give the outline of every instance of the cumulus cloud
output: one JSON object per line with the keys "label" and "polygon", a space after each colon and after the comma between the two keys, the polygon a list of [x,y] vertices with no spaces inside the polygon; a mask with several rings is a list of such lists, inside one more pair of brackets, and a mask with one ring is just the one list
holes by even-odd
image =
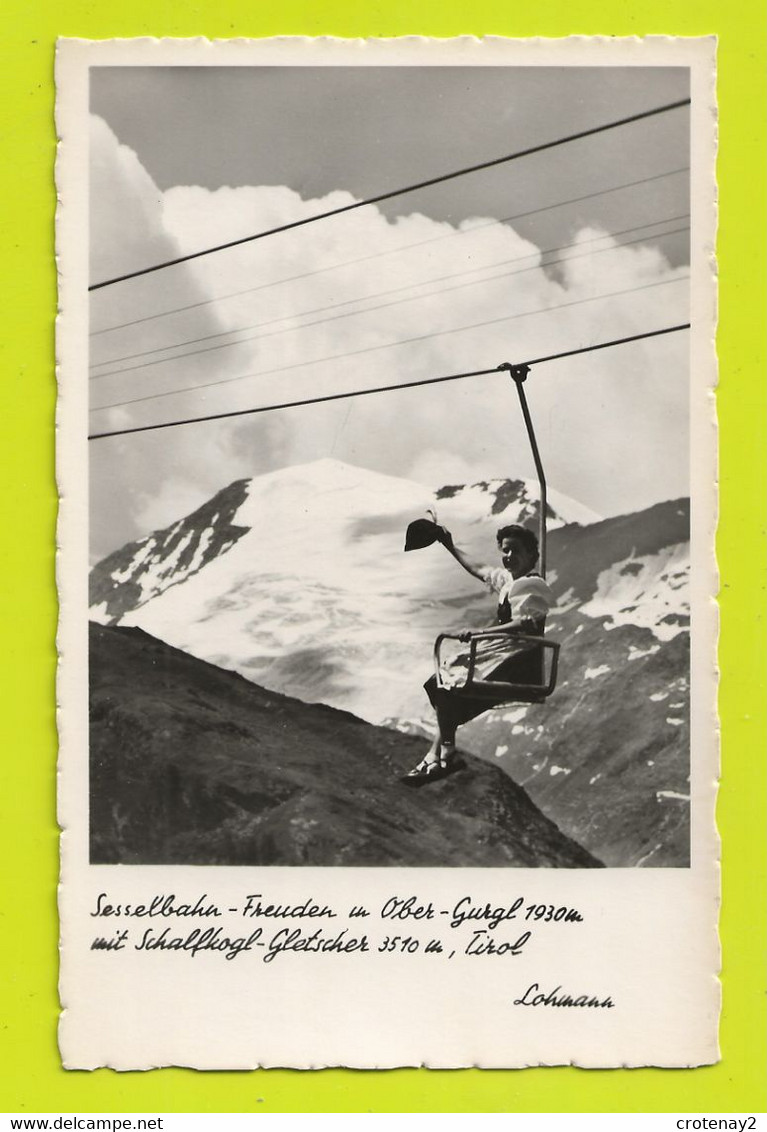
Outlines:
{"label": "cumulus cloud", "polygon": [[[508,226],[481,216],[454,226],[417,213],[391,221],[373,207],[366,207],[95,293],[94,328],[132,321],[128,328],[93,337],[93,374],[126,371],[92,380],[93,405],[136,402],[93,414],[93,423],[104,429],[209,414],[498,366],[687,321],[685,269],[671,268],[655,246],[617,246],[613,238],[596,228],[582,229],[555,269],[541,267],[540,250]],[[101,500],[112,499],[109,539],[114,546],[145,524],[170,522],[236,477],[329,455],[381,471],[435,483],[533,472],[512,382],[502,374],[104,441],[93,464],[109,487]],[[552,485],[603,514],[627,511],[687,492],[687,335],[680,334],[535,368],[526,386]],[[96,126],[94,228],[111,246],[96,266],[103,273],[182,254],[354,202],[342,189],[319,200],[305,200],[284,185],[225,188],[174,187],[161,194],[136,159],[102,123]],[[162,319],[150,316],[179,307],[187,308]],[[121,499],[122,516],[115,526],[115,498]]]}
{"label": "cumulus cloud", "polygon": [[[216,429],[179,429],[90,442],[90,460],[92,557],[97,559],[124,542],[170,522],[197,506],[227,482],[262,471],[281,458],[280,426],[274,422],[254,421],[245,428],[236,420]],[[145,357],[114,363],[114,359],[153,349],[173,341],[216,334],[227,328],[215,305],[207,303],[211,293],[186,266],[181,266],[92,292],[90,355],[91,430],[98,432],[176,417],[179,399],[151,402],[143,414],[128,404],[101,413],[96,407],[155,393],[182,383],[200,383],[239,372],[240,357],[220,357],[209,365],[205,354],[185,361],[182,369],[153,366],[107,377],[110,370],[140,364]],[[108,124],[93,115],[90,140],[91,278],[97,282],[183,254],[166,220],[163,196],[131,149],[120,144]],[[178,306],[190,308],[164,319],[151,316]]]}

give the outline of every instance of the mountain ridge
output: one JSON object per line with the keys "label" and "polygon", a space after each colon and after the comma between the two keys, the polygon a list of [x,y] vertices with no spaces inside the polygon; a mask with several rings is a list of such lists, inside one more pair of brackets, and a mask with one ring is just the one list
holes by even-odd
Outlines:
{"label": "mountain ridge", "polygon": [[[308,465],[292,466],[256,477],[234,481],[188,515],[114,551],[94,565],[90,573],[90,615],[103,623],[117,623],[123,616],[191,576],[232,547],[256,526],[258,516],[247,506],[251,487],[256,484],[266,497],[281,484],[295,479],[308,494],[312,480],[322,481],[318,492],[342,494],[355,484],[349,473],[365,478],[368,496],[399,494],[403,516],[410,510],[424,510],[433,502],[452,500],[452,510],[465,506],[467,495],[487,493],[493,516],[500,516],[513,506],[515,521],[526,522],[538,514],[532,481],[521,479],[497,479],[466,485],[452,485],[432,492],[412,481],[355,468],[328,457]],[[566,512],[592,522],[597,516],[567,497],[552,493],[553,500],[561,499]],[[372,517],[361,516],[354,533],[359,536],[375,532]],[[563,518],[549,503],[548,522],[562,526]],[[232,519],[241,516],[247,521],[236,525]],[[299,498],[295,514],[298,521],[301,513]]]}

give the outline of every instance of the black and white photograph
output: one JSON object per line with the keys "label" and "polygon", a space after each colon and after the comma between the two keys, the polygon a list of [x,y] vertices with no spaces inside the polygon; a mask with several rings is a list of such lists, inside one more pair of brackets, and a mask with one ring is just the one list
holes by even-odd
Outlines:
{"label": "black and white photograph", "polygon": [[[93,46],[81,73],[76,164],[82,244],[63,253],[62,406],[69,454],[81,452],[72,484],[84,572],[63,611],[73,637],[87,646],[76,702],[89,713],[77,755],[85,866],[105,878],[150,865],[169,916],[193,867],[210,902],[217,879],[243,878],[278,865],[292,891],[317,870],[373,870],[415,919],[415,876],[481,877],[508,894],[546,884],[553,871],[601,894],[607,884],[688,884],[702,830],[706,877],[715,869],[712,790],[716,771],[711,596],[714,462],[712,454],[712,137],[696,143],[691,57],[660,40],[654,50],[577,40],[571,57],[535,44],[508,59],[472,40],[461,53],[409,40],[401,53],[329,44],[258,57],[147,46],[118,56]],[[535,903],[508,952],[534,948]],[[578,986],[584,1005],[612,1007],[608,988]],[[550,989],[531,977],[518,985],[522,1007]],[[561,978],[547,1005],[574,1005]],[[113,886],[102,878],[95,915],[104,915]]]}

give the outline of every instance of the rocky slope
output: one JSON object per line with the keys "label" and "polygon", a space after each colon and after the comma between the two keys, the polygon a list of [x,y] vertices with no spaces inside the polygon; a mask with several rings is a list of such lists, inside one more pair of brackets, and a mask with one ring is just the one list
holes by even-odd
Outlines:
{"label": "rocky slope", "polygon": [[423,752],[423,741],[370,725],[336,709],[290,700],[176,650],[139,630],[91,625],[91,859],[94,863],[266,865],[599,867],[599,862],[560,831],[501,770],[466,755],[463,767],[448,778],[414,791],[398,781]]}

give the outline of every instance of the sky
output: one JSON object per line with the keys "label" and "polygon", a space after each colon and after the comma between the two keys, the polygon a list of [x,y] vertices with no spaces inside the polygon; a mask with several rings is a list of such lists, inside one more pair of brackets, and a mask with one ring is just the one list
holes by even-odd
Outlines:
{"label": "sky", "polygon": [[[98,431],[249,408],[294,399],[489,368],[687,321],[689,256],[688,114],[685,108],[365,208],[91,293],[91,430]],[[229,68],[112,67],[91,69],[90,272],[95,282],[687,97],[687,71],[662,68],[413,67]],[[91,442],[93,558],[180,518],[234,479],[329,456],[433,486],[534,472],[511,380],[498,375]],[[534,367],[526,386],[550,485],[603,515],[629,512],[689,492],[687,332]]]}

